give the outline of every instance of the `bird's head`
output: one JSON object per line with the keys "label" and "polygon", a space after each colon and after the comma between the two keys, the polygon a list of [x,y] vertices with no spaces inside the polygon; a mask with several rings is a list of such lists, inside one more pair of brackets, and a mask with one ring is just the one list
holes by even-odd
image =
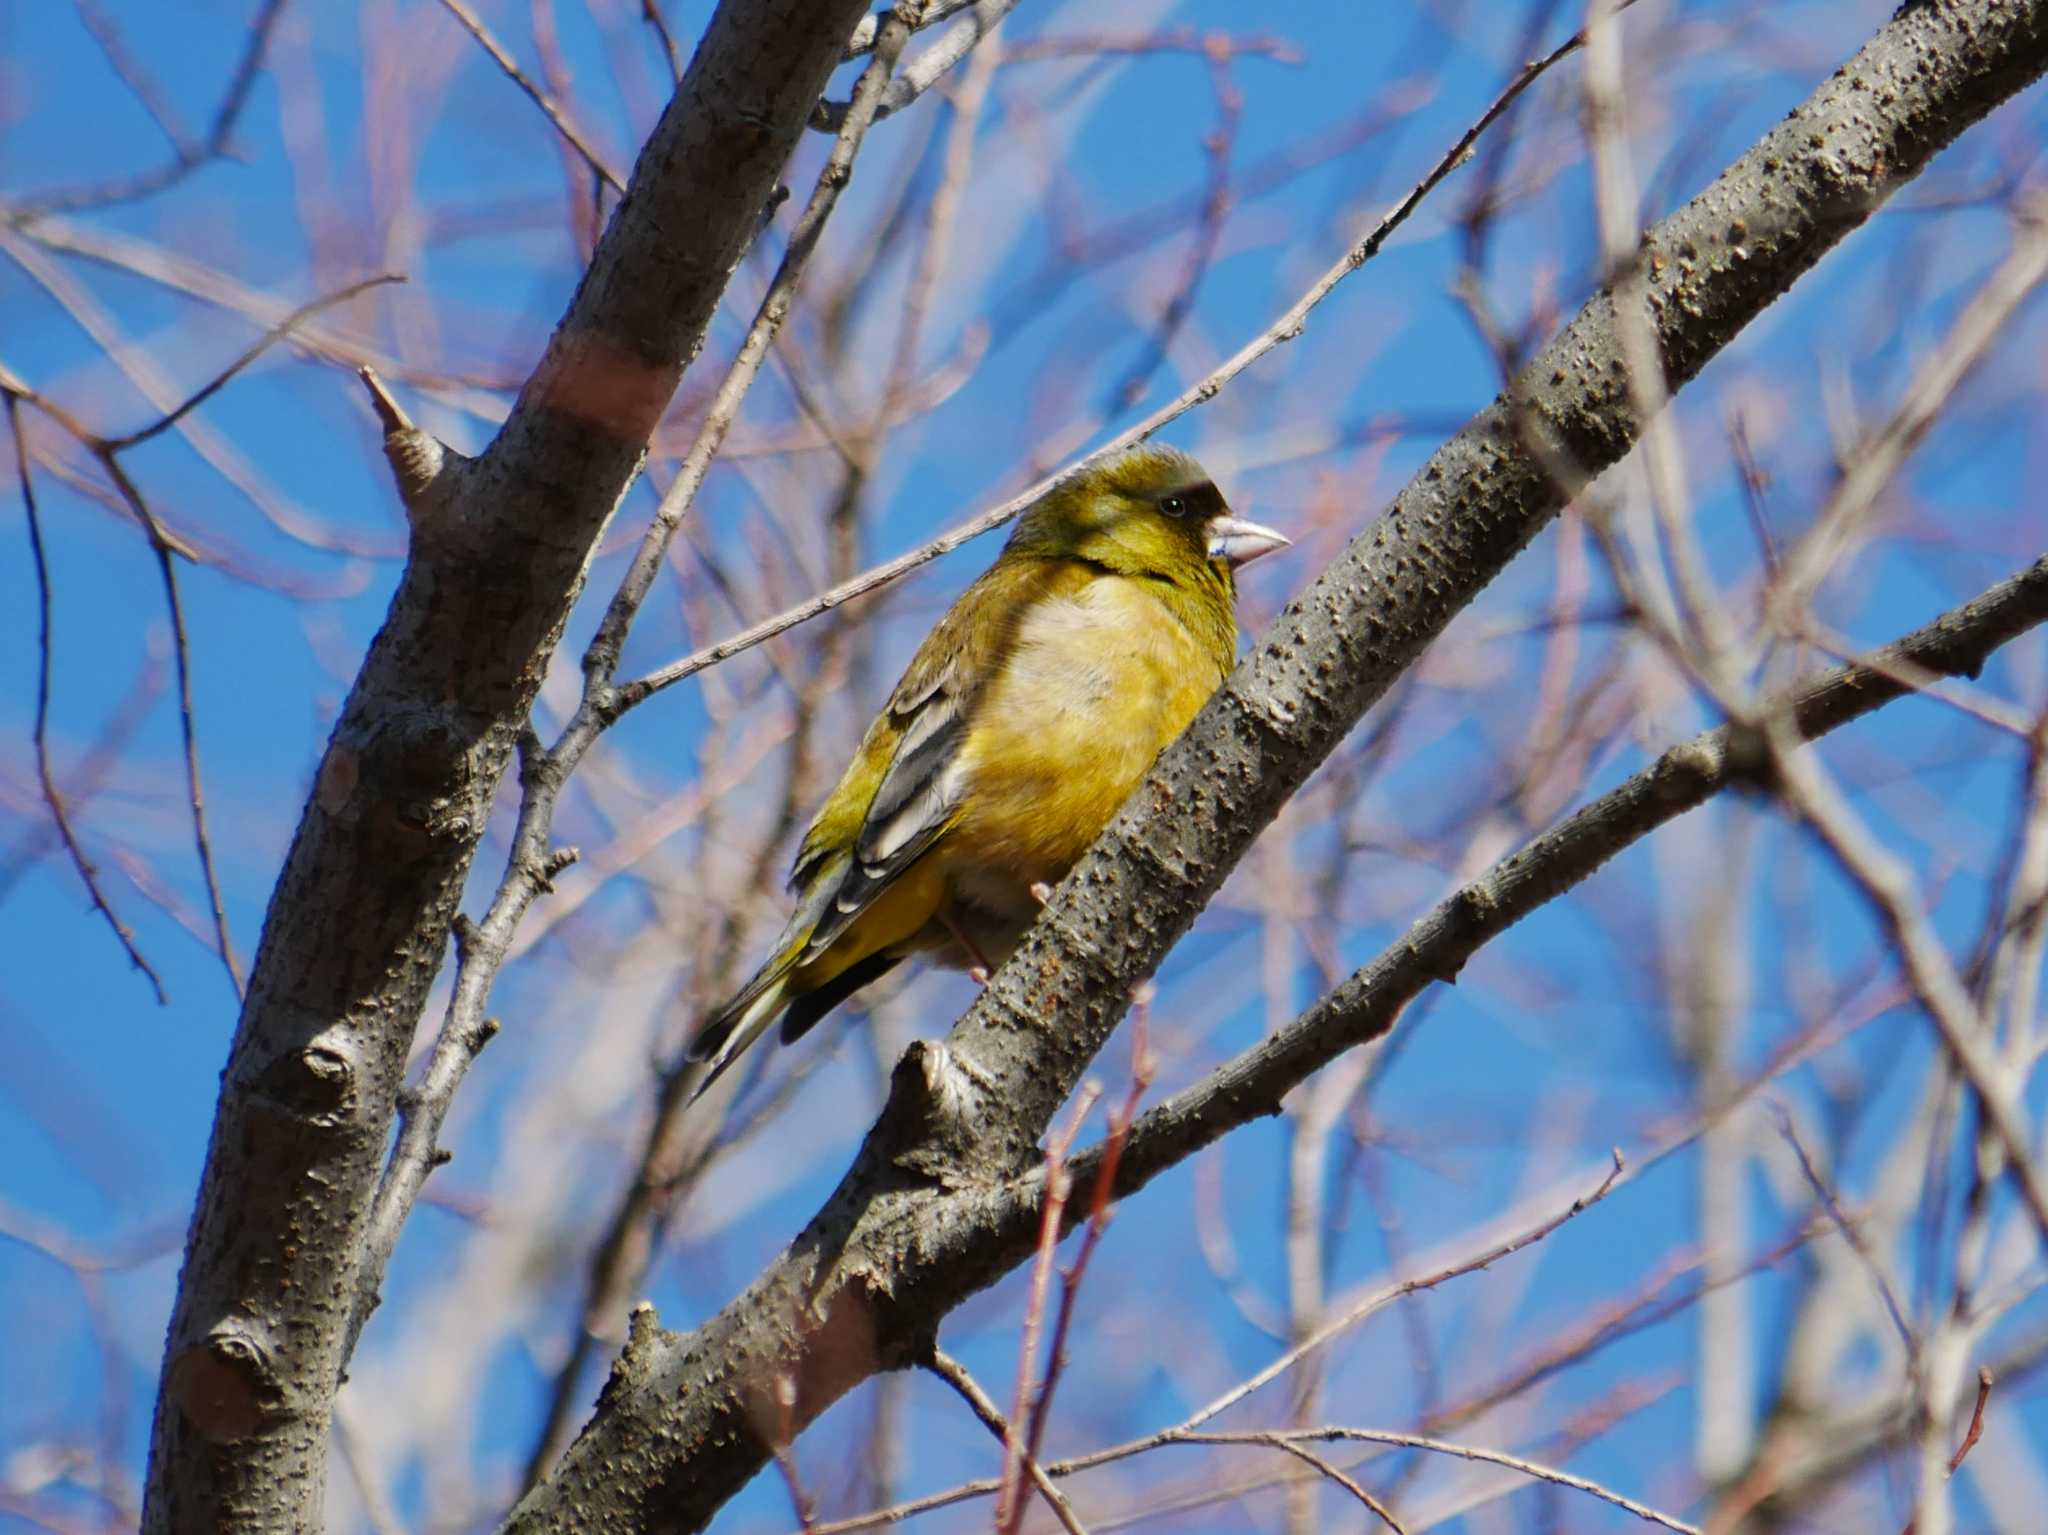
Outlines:
{"label": "bird's head", "polygon": [[1164,445],[1140,444],[1067,476],[1022,515],[1011,546],[1023,552],[1086,560],[1122,574],[1152,576],[1179,584],[1221,578],[1227,591],[1232,569],[1291,542],[1273,529],[1234,516],[1206,471],[1189,455]]}

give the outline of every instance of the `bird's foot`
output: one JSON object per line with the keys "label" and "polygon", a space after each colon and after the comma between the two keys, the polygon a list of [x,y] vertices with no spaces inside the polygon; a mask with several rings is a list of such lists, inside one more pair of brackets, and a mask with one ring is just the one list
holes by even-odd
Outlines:
{"label": "bird's foot", "polygon": [[985,985],[995,967],[967,932],[945,912],[941,911],[937,917],[954,940],[959,944],[971,962],[967,972],[978,984]]}
{"label": "bird's foot", "polygon": [[1053,892],[1051,885],[1043,881],[1034,881],[1028,887],[1028,892],[1031,896],[1041,907],[1049,903]]}

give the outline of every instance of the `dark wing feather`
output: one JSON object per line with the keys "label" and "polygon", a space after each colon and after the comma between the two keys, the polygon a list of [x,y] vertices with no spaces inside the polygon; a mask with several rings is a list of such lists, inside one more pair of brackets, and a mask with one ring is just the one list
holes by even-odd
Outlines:
{"label": "dark wing feather", "polygon": [[918,704],[904,724],[902,736],[856,836],[852,858],[806,943],[806,955],[816,955],[836,940],[883,890],[938,838],[952,818],[964,787],[964,774],[958,771],[958,755],[967,730],[959,691],[941,681]]}

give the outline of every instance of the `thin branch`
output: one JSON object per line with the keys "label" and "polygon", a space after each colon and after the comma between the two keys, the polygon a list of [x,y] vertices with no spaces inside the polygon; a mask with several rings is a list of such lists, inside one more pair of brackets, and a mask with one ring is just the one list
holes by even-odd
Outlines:
{"label": "thin branch", "polygon": [[[1607,1195],[1619,1180],[1623,1168],[1617,1152],[1614,1166],[1597,1187],[1531,1228],[1448,1265],[1430,1275],[1381,1288],[1345,1313],[1176,1425],[1112,1447],[1046,1464],[1047,1475],[1060,1477],[1111,1462],[1186,1435],[1289,1370],[1303,1358],[1345,1330],[1401,1298],[1486,1268],[1540,1241]],[[902,1520],[978,1496],[999,1492],[1004,1482],[1000,1477],[980,1480],[885,1509],[820,1526],[814,1535],[840,1535]]]}
{"label": "thin branch", "polygon": [[[924,1366],[956,1391],[1001,1444],[1007,1446],[1011,1438],[1008,1420],[959,1361],[935,1346]],[[1023,1460],[1024,1469],[1068,1535],[1088,1535],[1075,1514],[1070,1502],[1034,1456],[1027,1454]]]}
{"label": "thin branch", "polygon": [[179,696],[181,737],[195,848],[211,909],[216,947],[238,999],[244,994],[245,984],[227,927],[222,896],[207,826],[194,716],[189,643],[173,557],[193,557],[193,551],[164,528],[119,460],[117,445],[87,428],[67,410],[23,384],[11,371],[0,365],[0,386],[11,403],[17,399],[33,405],[65,430],[98,460],[130,514],[144,531],[157,564],[167,603]]}
{"label": "thin branch", "polygon": [[1850,1220],[1835,1194],[1817,1170],[1784,1105],[1772,1099],[1768,1103],[1780,1135],[1792,1149],[1806,1181],[1829,1218],[1870,1275],[1905,1350],[1909,1373],[1919,1375],[1920,1346],[1884,1269],[1857,1224]]}
{"label": "thin branch", "polygon": [[[109,775],[162,692],[163,666],[157,645],[152,644],[128,691],[109,714],[95,738],[59,786],[69,810],[79,812],[104,789]],[[15,883],[63,839],[54,824],[39,823],[25,828],[10,847],[0,851],[0,904],[4,904]]]}
{"label": "thin branch", "polygon": [[[1131,1081],[1123,1102],[1112,1111],[1103,1155],[1098,1158],[1087,1223],[1079,1251],[1061,1276],[1061,1291],[1044,1376],[1032,1407],[1026,1446],[1027,1457],[1035,1462],[1041,1454],[1054,1391],[1067,1363],[1067,1345],[1080,1287],[1111,1219],[1113,1182],[1120,1153],[1139,1105],[1157,1066],[1146,1041],[1145,1006],[1141,1003],[1136,1010]],[[1084,1115],[1077,1109],[1073,1126],[1077,1131]],[[1085,1105],[1094,1096],[1084,1088],[1081,1102]],[[1061,1223],[1050,1212],[1047,1219],[1056,1227]]]}
{"label": "thin branch", "polygon": [[160,1006],[168,1000],[160,977],[141,952],[131,929],[116,915],[101,888],[96,871],[77,838],[53,772],[48,745],[48,725],[53,654],[51,589],[38,505],[33,486],[27,445],[19,417],[19,396],[9,387],[4,396],[36,580],[39,625],[37,684],[33,738],[38,778],[44,799],[60,837],[88,893],[92,906],[102,914],[134,967],[150,981]]}
{"label": "thin branch", "polygon": [[1030,1279],[1027,1302],[1020,1332],[1015,1407],[1004,1443],[1002,1484],[995,1519],[996,1535],[1015,1535],[1023,1514],[1021,1467],[1027,1459],[1035,1460],[1053,1380],[1053,1367],[1049,1362],[1045,1381],[1033,1392],[1038,1344],[1058,1243],[1064,1232],[1062,1217],[1073,1182],[1065,1167],[1068,1152],[1100,1090],[1092,1083],[1082,1089],[1066,1128],[1049,1139],[1044,1163],[1045,1193],[1038,1248]]}
{"label": "thin branch", "polygon": [[1991,347],[2009,334],[2012,315],[2048,274],[2048,196],[2040,195],[2014,209],[2012,247],[2002,264],[1978,287],[1939,345],[1920,363],[1904,396],[1881,426],[1861,437],[1843,467],[1841,480],[1801,541],[1787,554],[1768,595],[1767,610],[1777,627],[1794,633],[1815,592],[1886,485],[1923,438],[1959,386]]}
{"label": "thin branch", "polygon": [[1108,406],[1111,411],[1125,410],[1142,398],[1153,376],[1163,364],[1191,313],[1203,280],[1214,259],[1232,206],[1231,185],[1232,154],[1242,111],[1242,94],[1230,76],[1227,55],[1207,55],[1216,107],[1216,121],[1202,142],[1208,169],[1199,219],[1178,279],[1139,358],[1109,392]]}
{"label": "thin branch", "polygon": [[325,296],[308,301],[277,322],[220,373],[156,421],[127,435],[105,440],[105,451],[115,454],[147,441],[174,426],[177,422],[206,401],[279,341],[285,339],[305,320],[322,311],[345,302],[370,289],[406,280],[401,275],[387,273],[360,280]]}
{"label": "thin branch", "polygon": [[182,159],[195,157],[198,151],[178,120],[175,108],[158,85],[131,53],[116,26],[92,0],[73,0],[79,19],[100,49],[108,64],[161,132],[175,154]]}
{"label": "thin branch", "polygon": [[1649,1507],[1588,1478],[1521,1457],[1481,1447],[1397,1432],[1332,1426],[1305,1430],[1279,1430],[1228,1432],[1209,1431],[1177,1435],[1161,1442],[1203,1444],[1258,1444],[1280,1447],[1281,1441],[1364,1442],[1425,1451],[1503,1467],[1528,1477],[1577,1490],[1620,1508],[1642,1520],[1685,1535],[1701,1535],[1700,1528]]}
{"label": "thin branch", "polygon": [[736,416],[788,314],[809,261],[836,206],[873,118],[872,114],[923,0],[901,0],[892,10],[882,39],[855,88],[857,110],[848,116],[761,301],[747,335],[714,396],[695,442],[680,464],[620,586],[608,606],[584,655],[585,676],[600,684],[601,707],[589,725],[608,724],[623,707],[608,699],[608,685],[629,627],[659,572],[670,538],[694,502]]}
{"label": "thin branch", "polygon": [[[1977,1443],[1983,1433],[1984,1417],[1990,1392],[1995,1382],[1994,1372],[1988,1367],[1980,1367],[1977,1378],[1977,1391],[1970,1419],[1963,1437],[1946,1464],[1947,1476],[1952,1477]],[[1916,1535],[1920,1521],[1909,1518],[1900,1535]]]}
{"label": "thin branch", "polygon": [[521,89],[541,112],[563,141],[581,158],[600,181],[622,197],[626,190],[625,184],[571,121],[563,108],[548,91],[531,80],[516,61],[463,0],[441,0],[441,4],[472,36],[511,81]]}
{"label": "thin branch", "polygon": [[0,222],[21,229],[45,214],[93,210],[139,200],[171,187],[201,167],[228,154],[230,137],[249,99],[272,32],[285,0],[264,0],[250,23],[244,49],[202,143],[177,146],[170,162],[156,169],[111,181],[35,195],[0,211]]}
{"label": "thin branch", "polygon": [[196,732],[189,639],[173,560],[177,551],[111,448],[102,455],[102,463],[121,495],[147,533],[162,584],[171,625],[175,674],[177,682],[182,751],[194,846],[211,911],[217,950],[239,1001],[247,988],[226,923],[223,898],[207,823]]}
{"label": "thin branch", "polygon": [[1994,1373],[1987,1367],[1979,1367],[1977,1383],[1977,1393],[1970,1421],[1964,1436],[1948,1463],[1948,1472],[1952,1477],[1981,1437],[1988,1398],[1995,1381]]}
{"label": "thin branch", "polygon": [[[660,0],[641,0],[643,18],[654,32],[663,49],[673,82],[680,85],[684,75],[684,60],[674,37],[661,12]],[[872,22],[874,18],[870,17],[867,21]]]}
{"label": "thin branch", "polygon": [[1538,1224],[1465,1259],[1461,1259],[1434,1272],[1379,1289],[1328,1322],[1259,1371],[1193,1413],[1171,1432],[1190,1430],[1209,1421],[1281,1375],[1343,1333],[1394,1302],[1486,1268],[1547,1238],[1563,1225],[1607,1197],[1625,1173],[1624,1157],[1616,1148],[1609,1172],[1594,1189]]}
{"label": "thin branch", "polygon": [[1261,1441],[1309,1465],[1323,1477],[1339,1485],[1367,1508],[1376,1518],[1396,1535],[1406,1535],[1405,1528],[1389,1509],[1360,1483],[1326,1459],[1309,1450],[1290,1436],[1277,1434]]}
{"label": "thin branch", "polygon": [[[850,61],[872,51],[876,45],[883,13],[877,12],[864,16],[850,34],[843,53],[843,60]],[[975,4],[978,0],[932,0],[912,31],[922,31],[942,22]]]}

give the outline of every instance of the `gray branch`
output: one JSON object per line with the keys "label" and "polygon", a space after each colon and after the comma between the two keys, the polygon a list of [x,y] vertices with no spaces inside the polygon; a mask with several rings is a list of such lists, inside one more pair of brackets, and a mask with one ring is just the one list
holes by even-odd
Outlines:
{"label": "gray branch", "polygon": [[[694,1530],[769,1460],[784,1425],[798,1430],[862,1378],[925,1358],[945,1314],[1023,1259],[1034,1227],[1036,1141],[1121,1017],[1133,985],[1154,969],[1282,803],[1452,618],[1599,472],[1620,459],[1640,435],[1609,292],[1599,293],[1499,399],[1446,445],[1375,523],[1282,615],[1195,723],[1162,759],[944,1045],[916,1045],[896,1070],[889,1102],[841,1186],[787,1252],[720,1314],[686,1337],[642,1327],[615,1368],[594,1418],[555,1473],[513,1512],[512,1529]],[[2048,0],[1928,0],[1904,7],[1855,58],[1689,205],[1645,234],[1632,280],[1673,390],[1687,382],[1743,328],[1958,134],[2048,69]],[[1241,1119],[1278,1101],[1269,1082],[1231,1107]]]}

